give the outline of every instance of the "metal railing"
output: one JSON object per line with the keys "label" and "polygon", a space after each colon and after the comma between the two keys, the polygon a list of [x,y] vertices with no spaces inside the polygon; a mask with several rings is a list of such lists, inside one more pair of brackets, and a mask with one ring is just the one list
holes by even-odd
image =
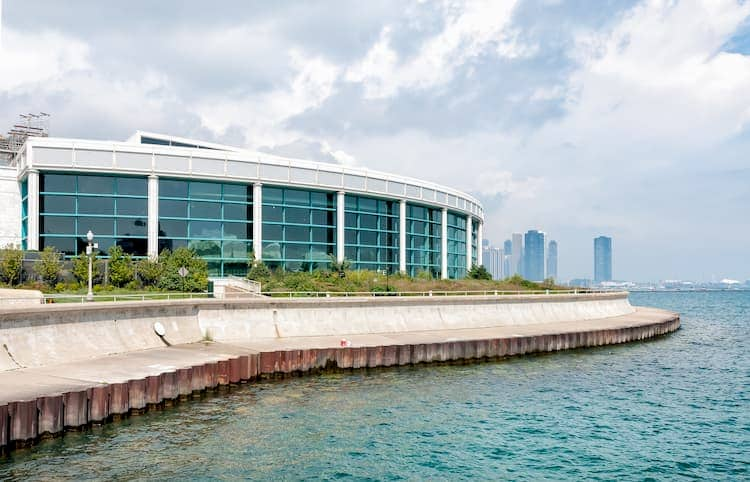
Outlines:
{"label": "metal railing", "polygon": [[[610,290],[573,290],[508,290],[456,291],[438,290],[416,291],[372,291],[350,292],[322,291],[269,291],[258,294],[249,292],[245,295],[235,293],[232,299],[287,298],[360,298],[403,297],[495,296],[499,297],[510,296],[543,295],[588,295],[614,293]],[[159,301],[208,299],[213,298],[213,294],[208,292],[149,292],[145,293],[112,293],[94,294],[93,302],[148,301]],[[0,298],[0,307],[4,304],[9,307],[24,305],[62,303],[87,303],[87,295],[83,294],[43,294],[41,298]]]}

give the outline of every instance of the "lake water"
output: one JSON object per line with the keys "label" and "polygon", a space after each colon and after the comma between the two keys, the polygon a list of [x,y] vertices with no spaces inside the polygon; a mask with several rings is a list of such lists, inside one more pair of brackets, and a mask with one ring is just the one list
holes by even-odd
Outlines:
{"label": "lake water", "polygon": [[48,480],[52,478],[141,479],[354,479],[384,480],[407,479],[453,480],[458,479],[573,480],[588,479],[665,480],[701,478],[735,480],[750,479],[750,292],[707,292],[699,293],[632,293],[632,303],[666,308],[682,313],[682,330],[653,341],[506,359],[501,361],[460,365],[407,367],[331,374],[247,385],[231,392],[59,438],[0,460],[0,479]]}

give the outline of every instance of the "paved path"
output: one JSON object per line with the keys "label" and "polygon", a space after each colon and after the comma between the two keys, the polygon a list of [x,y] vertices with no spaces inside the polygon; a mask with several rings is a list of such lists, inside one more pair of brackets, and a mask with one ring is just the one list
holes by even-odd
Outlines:
{"label": "paved path", "polygon": [[[119,383],[161,374],[165,372],[245,355],[290,350],[340,348],[341,337],[325,336],[245,340],[184,344],[138,351],[45,367],[27,368],[0,372],[0,405],[14,401],[34,399],[93,387],[106,384]],[[355,335],[347,336],[353,347],[375,347],[442,343],[469,340],[482,340],[564,334],[628,328],[654,324],[678,318],[678,314],[657,309],[638,307],[633,314],[595,320],[486,328]]]}

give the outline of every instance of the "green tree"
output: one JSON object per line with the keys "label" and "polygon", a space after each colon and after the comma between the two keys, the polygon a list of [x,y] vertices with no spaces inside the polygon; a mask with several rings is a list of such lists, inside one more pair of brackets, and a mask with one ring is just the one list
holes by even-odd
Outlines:
{"label": "green tree", "polygon": [[430,280],[434,279],[432,274],[429,270],[425,269],[418,269],[415,275],[415,279],[422,280]]}
{"label": "green tree", "polygon": [[329,257],[329,264],[331,272],[336,273],[343,277],[344,273],[349,270],[351,266],[351,262],[345,258],[340,262],[336,259],[338,258],[334,255],[332,253]]}
{"label": "green tree", "polygon": [[253,252],[251,252],[248,257],[248,265],[249,269],[247,274],[247,278],[251,280],[257,281],[263,283],[267,282],[271,278],[271,273],[269,269],[263,262],[256,259]]}
{"label": "green tree", "polygon": [[47,246],[40,254],[39,259],[34,262],[34,272],[46,283],[51,287],[54,287],[60,277],[62,267],[61,254],[53,246]]}
{"label": "green tree", "polygon": [[[86,286],[88,282],[88,257],[85,253],[81,253],[72,260],[72,273],[73,275],[81,286]],[[102,272],[102,261],[99,257],[99,251],[94,251],[92,255],[92,283],[97,283],[101,282]]]}
{"label": "green tree", "polygon": [[20,283],[22,271],[23,251],[14,245],[10,245],[0,250],[0,280],[12,286],[16,284]]}
{"label": "green tree", "polygon": [[[194,250],[185,247],[181,247],[170,253],[167,249],[160,254],[160,261],[164,264],[164,269],[162,274],[158,281],[157,286],[163,289],[175,291],[183,290],[188,291],[206,291],[208,283],[208,270],[206,261],[198,256]],[[188,275],[183,279],[179,274],[179,269],[184,266],[188,271]],[[161,259],[166,253],[166,260]]]}
{"label": "green tree", "polygon": [[[153,259],[145,258],[140,260],[136,263],[135,270],[142,283],[146,286],[156,286],[157,283],[163,272],[164,268],[161,257],[158,259]],[[169,256],[168,251],[164,256],[164,258]]]}
{"label": "green tree", "polygon": [[125,254],[120,246],[114,245],[108,250],[109,258],[109,267],[108,271],[109,275],[109,280],[111,284],[117,287],[121,287],[134,280],[135,274],[134,268],[131,256],[129,254]]}
{"label": "green tree", "polygon": [[471,279],[484,280],[491,280],[492,276],[486,269],[483,265],[479,265],[473,264],[471,268],[467,274],[467,278]]}

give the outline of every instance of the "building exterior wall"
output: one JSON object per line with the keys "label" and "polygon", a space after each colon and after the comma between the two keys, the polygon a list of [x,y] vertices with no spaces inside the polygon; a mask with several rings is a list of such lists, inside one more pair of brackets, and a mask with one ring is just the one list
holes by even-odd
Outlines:
{"label": "building exterior wall", "polygon": [[542,281],[545,277],[545,233],[534,230],[531,230],[525,233],[524,240],[524,267],[523,276],[527,279],[534,281]]}
{"label": "building exterior wall", "polygon": [[9,209],[10,206],[21,206],[22,193],[21,192],[21,187],[17,180],[15,169],[2,166],[0,169],[0,206],[3,206],[3,214],[0,218],[0,247],[11,245],[21,245],[22,237],[22,216],[24,211],[21,209]]}
{"label": "building exterior wall", "polygon": [[612,238],[604,236],[600,236],[594,239],[594,281],[598,283],[612,280]]}
{"label": "building exterior wall", "polygon": [[[470,266],[481,258],[482,207],[475,199],[458,191],[422,181],[366,170],[280,158],[216,145],[142,135],[129,143],[118,143],[45,138],[30,139],[7,186],[15,188],[15,239],[27,241],[29,250],[51,245],[72,257],[84,251],[86,231],[91,230],[103,252],[115,244],[137,257],[156,256],[160,250],[188,246],[207,260],[212,275],[245,274],[250,253],[270,266],[290,270],[311,270],[325,266],[333,259],[349,259],[355,269],[404,271],[412,275],[424,270],[434,277],[463,277]],[[454,230],[449,230],[445,218],[450,218]]]}

